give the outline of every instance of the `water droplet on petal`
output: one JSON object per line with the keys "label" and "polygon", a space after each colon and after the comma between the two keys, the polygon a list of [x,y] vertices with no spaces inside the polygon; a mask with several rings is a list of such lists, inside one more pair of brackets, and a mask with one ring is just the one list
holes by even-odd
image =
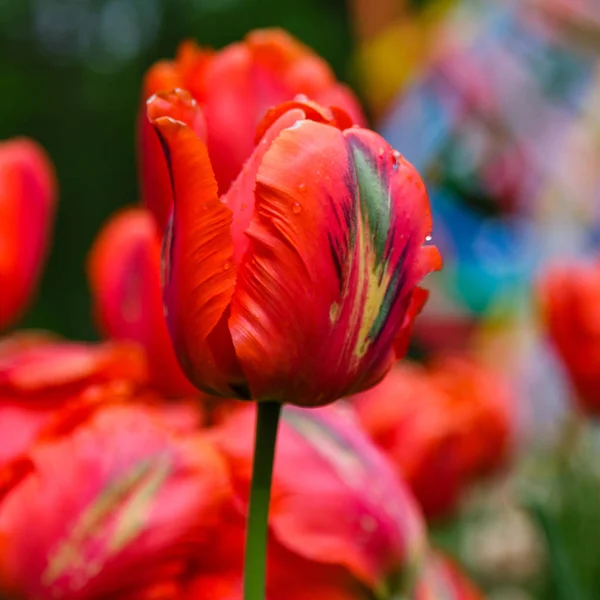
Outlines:
{"label": "water droplet on petal", "polygon": [[385,151],[384,147],[380,146],[378,150],[378,156],[382,158],[385,152]]}
{"label": "water droplet on petal", "polygon": [[226,204],[227,202],[227,197],[224,195],[219,198],[219,199],[222,204]]}
{"label": "water droplet on petal", "polygon": [[226,271],[228,271],[231,267],[231,263],[229,262],[225,262],[223,266],[223,270]]}
{"label": "water droplet on petal", "polygon": [[426,235],[425,241],[428,242],[432,241],[432,237],[433,236],[429,235],[427,237]]}
{"label": "water droplet on petal", "polygon": [[302,211],[302,207],[300,203],[298,202],[294,202],[292,206],[292,211],[294,214],[298,214]]}
{"label": "water droplet on petal", "polygon": [[300,183],[298,186],[298,191],[302,193],[306,191],[306,184],[304,183]]}

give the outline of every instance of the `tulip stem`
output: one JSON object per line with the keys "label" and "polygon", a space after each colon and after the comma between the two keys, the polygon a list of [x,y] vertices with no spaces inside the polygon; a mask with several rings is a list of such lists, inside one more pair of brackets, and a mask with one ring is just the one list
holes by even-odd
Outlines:
{"label": "tulip stem", "polygon": [[276,442],[281,406],[279,402],[258,402],[251,489],[247,528],[244,573],[244,600],[265,600],[266,562],[268,527],[268,519],[271,484]]}

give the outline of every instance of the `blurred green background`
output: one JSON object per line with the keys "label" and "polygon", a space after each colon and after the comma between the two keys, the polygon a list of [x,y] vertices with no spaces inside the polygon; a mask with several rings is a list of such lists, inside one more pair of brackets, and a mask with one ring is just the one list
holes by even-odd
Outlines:
{"label": "blurred green background", "polygon": [[93,339],[96,335],[90,315],[90,304],[85,273],[86,253],[105,219],[117,208],[138,201],[135,152],[135,120],[143,73],[156,60],[172,57],[180,40],[194,37],[200,44],[218,47],[242,38],[251,28],[275,26],[286,28],[328,60],[340,78],[348,80],[352,43],[347,4],[341,0],[137,0],[0,0],[0,139],[24,134],[38,140],[48,151],[56,167],[59,183],[59,206],[51,252],[36,302],[19,326],[50,329],[75,339]]}

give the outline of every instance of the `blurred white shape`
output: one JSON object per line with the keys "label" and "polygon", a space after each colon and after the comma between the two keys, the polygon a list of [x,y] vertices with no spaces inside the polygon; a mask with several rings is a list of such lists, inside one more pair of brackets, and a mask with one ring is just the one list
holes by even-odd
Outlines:
{"label": "blurred white shape", "polygon": [[100,38],[105,50],[117,59],[129,59],[135,56],[140,50],[142,40],[137,11],[130,0],[109,0],[104,6],[100,14],[99,27]]}

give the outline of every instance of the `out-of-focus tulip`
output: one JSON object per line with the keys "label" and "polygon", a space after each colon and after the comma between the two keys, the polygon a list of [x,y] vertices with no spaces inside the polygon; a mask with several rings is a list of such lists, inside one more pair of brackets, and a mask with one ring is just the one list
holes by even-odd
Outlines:
{"label": "out-of-focus tulip", "polygon": [[0,549],[0,573],[2,588],[18,598],[89,600],[101,598],[153,599],[178,600],[202,553],[208,554],[213,539],[217,537],[224,503],[231,493],[226,464],[212,443],[202,433],[179,434],[163,421],[161,410],[133,404],[99,409],[61,436],[38,443],[28,452],[34,471],[19,477],[0,504],[0,538],[9,541]]}
{"label": "out-of-focus tulip", "polygon": [[510,455],[516,432],[517,421],[516,406],[511,388],[502,375],[483,364],[458,356],[449,356],[434,361],[430,368],[430,376],[435,386],[446,396],[449,412],[453,411],[461,426],[459,430],[462,436],[460,451],[460,462],[467,478],[484,476],[494,472],[505,464]]}
{"label": "out-of-focus tulip", "polygon": [[10,325],[22,312],[35,290],[47,249],[54,212],[56,189],[53,167],[42,148],[29,139],[21,138],[0,142],[0,330]]}
{"label": "out-of-focus tulip", "polygon": [[[323,105],[340,107],[348,112],[356,123],[363,125],[365,120],[357,100],[349,88],[338,82],[327,63],[306,46],[281,29],[252,31],[242,42],[232,44],[218,52],[198,47],[194,42],[188,41],[180,44],[175,61],[162,61],[154,65],[146,75],[142,93],[143,101],[158,92],[179,88],[187,89],[199,104],[206,117],[206,122],[196,115],[190,123],[190,113],[181,112],[180,118],[190,125],[202,139],[207,138],[208,148],[220,193],[225,193],[254,149],[255,129],[267,110],[300,94],[304,94]],[[156,216],[161,229],[166,224],[171,208],[171,191],[168,172],[164,164],[159,143],[147,120],[144,105],[139,124],[139,152],[143,199]]]}
{"label": "out-of-focus tulip", "polygon": [[477,477],[494,471],[506,460],[515,426],[514,408],[511,395],[502,379],[484,367],[462,358],[448,358],[440,361],[427,370],[416,365],[405,364],[395,367],[377,387],[351,398],[364,427],[380,447],[391,457],[399,472],[408,483],[428,518],[445,515],[454,509],[465,487]]}
{"label": "out-of-focus tulip", "polygon": [[16,352],[0,352],[0,398],[29,399],[36,399],[40,402],[47,402],[77,393],[90,386],[107,382],[122,381],[133,386],[140,386],[147,382],[147,368],[145,358],[140,348],[133,344],[113,342],[102,344],[95,344],[61,341],[51,341],[27,346]]}
{"label": "out-of-focus tulip", "polygon": [[[357,599],[368,597],[368,591],[400,593],[413,579],[426,543],[423,521],[412,497],[396,476],[392,466],[368,439],[347,407],[334,406],[315,410],[284,408],[277,444],[269,524],[270,532],[267,597],[273,599],[312,597]],[[229,463],[241,513],[246,512],[252,461],[254,406],[236,413],[215,432],[216,440]],[[307,594],[295,596],[286,581],[291,576]],[[307,571],[290,575],[292,563]]]}
{"label": "out-of-focus tulip", "polygon": [[308,101],[292,101],[270,111],[257,131],[261,141],[227,195],[219,197],[206,146],[188,126],[172,117],[161,96],[149,100],[148,112],[164,147],[176,199],[172,225],[166,237],[163,285],[167,321],[177,356],[189,379],[206,392],[232,397],[283,401],[299,405],[321,406],[344,395],[358,392],[379,381],[405,349],[412,318],[424,302],[426,293],[416,286],[426,274],[442,265],[436,246],[424,246],[432,225],[426,190],[416,171],[375,132],[351,126],[351,119],[340,110],[326,109]]}
{"label": "out-of-focus tulip", "polygon": [[160,280],[161,244],[162,238],[150,213],[143,209],[134,208],[120,212],[111,219],[99,235],[91,252],[89,263],[89,275],[96,316],[103,334],[110,338],[136,341],[144,347],[148,358],[149,374],[152,387],[163,394],[173,397],[197,394],[197,390],[182,373],[174,353],[164,317]]}
{"label": "out-of-focus tulip", "polygon": [[[0,466],[26,450],[37,436],[52,420],[57,410],[84,402],[94,403],[105,397],[109,398],[120,397],[132,393],[145,385],[147,376],[145,359],[139,347],[124,343],[109,343],[98,345],[68,342],[21,334],[0,342],[0,441]],[[101,397],[94,397],[101,389],[107,392]]]}
{"label": "out-of-focus tulip", "polygon": [[484,600],[484,596],[467,578],[449,558],[439,553],[432,552],[429,556],[413,596],[413,600]]}
{"label": "out-of-focus tulip", "polygon": [[539,287],[539,295],[546,327],[551,340],[566,368],[576,392],[576,401],[581,409],[593,415],[600,415],[600,259],[591,264],[574,264],[554,267],[546,274]]}

